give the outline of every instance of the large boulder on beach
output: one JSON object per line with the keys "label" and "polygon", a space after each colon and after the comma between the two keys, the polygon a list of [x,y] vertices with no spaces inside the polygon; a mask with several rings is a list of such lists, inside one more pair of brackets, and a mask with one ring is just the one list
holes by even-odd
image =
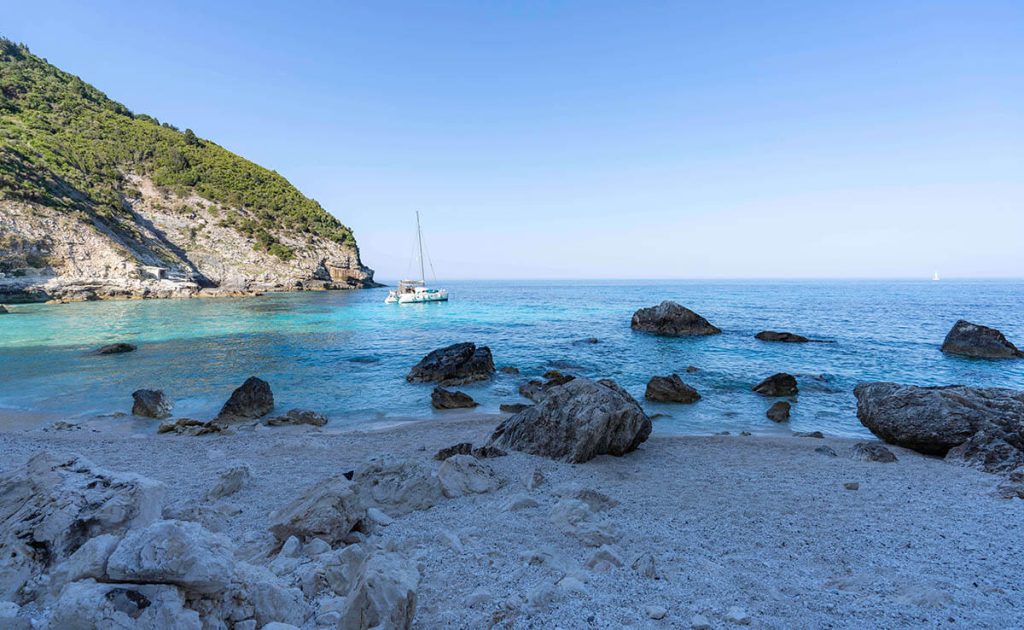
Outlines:
{"label": "large boulder on beach", "polygon": [[162,390],[156,390],[140,389],[132,393],[133,400],[132,415],[140,417],[145,417],[157,419],[164,419],[170,417],[172,408],[172,403]]}
{"label": "large boulder on beach", "polygon": [[691,310],[673,301],[667,300],[656,306],[638,309],[634,314],[631,323],[631,328],[638,331],[664,336],[700,336],[717,334],[722,331],[711,324],[703,317]]}
{"label": "large boulder on beach", "polygon": [[440,482],[432,469],[422,462],[392,457],[379,457],[371,460],[353,472],[352,480],[357,486],[362,501],[368,506],[378,507],[394,518],[413,511],[428,509],[443,500]]}
{"label": "large boulder on beach", "polygon": [[366,521],[366,508],[357,491],[356,485],[342,474],[322,480],[308,488],[288,505],[270,514],[270,531],[280,541],[285,541],[292,536],[302,539],[320,538],[331,544],[341,544],[353,530],[361,529]]}
{"label": "large boulder on beach", "polygon": [[474,343],[465,342],[432,351],[410,370],[406,378],[410,382],[435,382],[445,385],[458,385],[490,378],[496,372],[491,352],[488,347],[477,347]]}
{"label": "large boulder on beach", "polygon": [[122,584],[100,583],[93,579],[87,579],[66,585],[60,593],[59,597],[52,607],[50,618],[44,627],[50,630],[90,630],[135,628],[153,630],[168,628],[179,630],[200,630],[203,626],[199,613],[186,607],[185,593],[173,586],[161,584]]}
{"label": "large boulder on beach", "polygon": [[982,430],[972,436],[966,441],[948,451],[944,459],[949,462],[995,474],[1007,474],[1024,465],[1024,449],[1018,448],[1009,443],[1006,439],[988,431]]}
{"label": "large boulder on beach", "polygon": [[761,331],[755,335],[756,339],[764,341],[782,342],[789,343],[806,343],[811,340],[808,338],[791,332]]}
{"label": "large boulder on beach", "polygon": [[350,589],[345,595],[345,601],[337,627],[355,630],[406,630],[411,627],[415,613],[417,589],[420,577],[416,564],[398,553],[376,551],[367,555],[354,571],[355,578]]}
{"label": "large boulder on beach", "polygon": [[697,390],[683,382],[679,375],[674,373],[668,376],[655,376],[651,378],[646,387],[645,396],[646,400],[661,402],[692,403],[698,401],[701,397]]}
{"label": "large boulder on beach", "polygon": [[551,388],[537,404],[507,419],[498,426],[491,437],[491,444],[507,449],[516,450],[573,463],[583,463],[601,454],[621,455],[633,451],[649,437],[653,425],[637,401],[611,380],[595,381],[577,378],[569,382]]}
{"label": "large boulder on beach", "polygon": [[1003,335],[999,330],[959,319],[954,325],[945,338],[940,350],[945,353],[980,358],[1024,358],[1024,351],[1020,350]]}
{"label": "large boulder on beach", "polygon": [[197,523],[173,520],[163,520],[129,532],[110,556],[107,565],[107,574],[111,580],[121,582],[173,584],[193,592],[204,593],[216,593],[225,589],[235,576],[234,545],[226,537],[210,532]]}
{"label": "large boulder on beach", "polygon": [[274,406],[274,398],[269,383],[252,375],[241,386],[234,390],[229,399],[224,405],[217,416],[217,420],[250,419],[260,418],[270,412]]}
{"label": "large boulder on beach", "polygon": [[998,438],[1018,451],[1024,449],[1024,392],[1000,388],[975,388],[963,386],[923,387],[884,382],[858,384],[854,391],[857,401],[858,417],[863,425],[884,441],[927,454],[944,456],[952,449],[965,443],[978,433],[983,432],[992,439]]}
{"label": "large boulder on beach", "polygon": [[434,388],[431,394],[431,401],[433,408],[440,410],[467,408],[473,408],[479,405],[471,396],[460,391],[452,391],[439,386]]}
{"label": "large boulder on beach", "polygon": [[762,395],[770,397],[792,396],[798,394],[798,387],[796,378],[790,374],[784,373],[776,373],[760,382],[752,388],[753,391]]}
{"label": "large boulder on beach", "polygon": [[143,527],[159,519],[165,494],[165,485],[151,479],[128,473],[114,473],[98,468],[80,456],[59,458],[47,453],[40,453],[29,460],[25,466],[13,469],[0,476],[0,601],[28,602],[40,595],[32,589],[34,580],[71,556],[90,539],[104,534],[121,535],[133,528]]}

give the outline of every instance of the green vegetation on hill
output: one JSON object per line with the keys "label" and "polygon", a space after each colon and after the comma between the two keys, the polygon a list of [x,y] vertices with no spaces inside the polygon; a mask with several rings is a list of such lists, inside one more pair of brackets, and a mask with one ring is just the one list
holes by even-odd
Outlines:
{"label": "green vegetation on hill", "polygon": [[336,242],[354,244],[353,233],[314,201],[306,197],[281,176],[244,159],[207,140],[200,139],[188,128],[184,132],[144,114],[135,114],[95,88],[30,53],[26,47],[0,37],[0,198],[31,202],[72,212],[80,212],[131,231],[132,218],[124,200],[133,196],[126,174],[148,175],[156,184],[184,196],[192,192],[223,205],[223,222],[256,240],[256,248],[286,259],[293,253],[276,238],[282,232],[314,234]]}

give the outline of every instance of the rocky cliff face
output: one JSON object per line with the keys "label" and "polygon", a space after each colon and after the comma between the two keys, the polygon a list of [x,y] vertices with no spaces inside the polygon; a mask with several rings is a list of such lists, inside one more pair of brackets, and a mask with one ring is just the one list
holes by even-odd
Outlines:
{"label": "rocky cliff face", "polygon": [[185,198],[155,186],[148,177],[128,175],[134,193],[124,200],[124,208],[132,214],[135,221],[113,225],[83,213],[72,213],[38,204],[0,199],[0,302],[6,302],[183,297],[248,294],[271,291],[343,289],[377,286],[373,281],[373,271],[361,263],[357,246],[338,243],[313,234],[280,230],[276,236],[294,254],[287,259],[256,249],[256,241],[225,223],[226,216],[247,216],[244,209],[228,207],[193,194]]}

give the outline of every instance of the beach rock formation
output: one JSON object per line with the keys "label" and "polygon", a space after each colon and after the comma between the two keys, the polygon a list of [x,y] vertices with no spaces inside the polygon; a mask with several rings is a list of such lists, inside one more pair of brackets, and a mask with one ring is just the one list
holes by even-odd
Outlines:
{"label": "beach rock formation", "polygon": [[135,628],[153,630],[164,628],[173,628],[177,630],[201,630],[203,626],[199,613],[185,608],[185,596],[179,589],[169,585],[151,584],[116,584],[98,582],[94,579],[84,579],[67,585],[61,592],[46,627],[55,630],[62,629],[120,629]]}
{"label": "beach rock formation", "polygon": [[274,399],[269,383],[252,375],[241,386],[234,390],[229,399],[224,405],[217,416],[217,420],[257,419],[270,412],[274,406]]}
{"label": "beach rock formation", "polygon": [[96,354],[100,355],[121,354],[135,351],[138,348],[132,344],[119,342],[102,346],[95,351]]}
{"label": "beach rock formation", "polygon": [[172,520],[154,522],[147,527],[134,529],[125,535],[107,561],[107,574],[112,580],[120,582],[173,584],[194,592],[216,593],[234,578],[235,565],[233,544],[226,538],[210,532],[197,523]]}
{"label": "beach rock formation", "polygon": [[195,436],[226,432],[226,427],[215,421],[202,421],[189,418],[179,418],[179,419],[168,421],[161,423],[157,430],[158,434],[163,434],[172,433],[182,435],[188,435]]}
{"label": "beach rock formation", "polygon": [[793,343],[806,343],[812,340],[803,336],[789,332],[761,331],[755,335],[756,340]]}
{"label": "beach rock formation", "polygon": [[288,505],[270,514],[270,531],[282,543],[293,536],[301,540],[319,538],[331,544],[342,544],[352,531],[363,528],[366,520],[366,508],[357,491],[356,483],[339,474],[321,481],[309,488]]}
{"label": "beach rock formation", "polygon": [[463,392],[448,390],[442,387],[438,386],[433,389],[431,396],[432,407],[439,410],[477,407],[478,403],[473,400],[473,398]]}
{"label": "beach rock formation", "polygon": [[266,425],[271,426],[306,425],[318,427],[325,426],[328,422],[327,417],[315,411],[303,409],[291,409],[283,416],[272,417],[266,420]]}
{"label": "beach rock formation", "polygon": [[876,442],[861,442],[854,445],[852,452],[853,458],[865,461],[884,463],[889,463],[896,462],[897,458],[894,453],[883,445]]}
{"label": "beach rock formation", "polygon": [[548,371],[545,376],[546,380],[542,381],[534,379],[521,384],[518,389],[520,395],[534,402],[537,402],[544,397],[550,389],[574,380],[577,377],[570,375],[566,375],[556,371]]}
{"label": "beach rock formation", "polygon": [[949,462],[995,474],[1007,474],[1020,467],[1024,466],[1024,449],[1018,448],[996,434],[981,430],[959,445],[954,447],[947,452],[945,459]]}
{"label": "beach rock formation", "polygon": [[795,377],[786,373],[777,373],[760,382],[752,388],[753,391],[765,396],[771,397],[792,396],[798,393],[797,381]]}
{"label": "beach rock formation", "polygon": [[170,417],[172,408],[172,403],[161,390],[153,390],[141,389],[132,393],[133,400],[132,415],[140,417],[145,417],[157,419],[164,419]]}
{"label": "beach rock formation", "polygon": [[791,410],[791,403],[784,401],[778,401],[771,405],[771,407],[767,410],[766,415],[772,421],[779,423],[789,421]]}
{"label": "beach rock formation", "polygon": [[463,455],[470,455],[473,449],[472,443],[468,442],[464,442],[440,449],[433,458],[438,461],[443,461],[454,455],[462,454]]}
{"label": "beach rock formation", "polygon": [[445,459],[438,472],[438,477],[445,497],[452,498],[470,494],[478,494],[490,492],[502,486],[502,481],[487,464],[470,455],[457,454]]}
{"label": "beach rock formation", "polygon": [[251,469],[245,464],[236,464],[220,472],[217,483],[207,492],[206,496],[207,500],[214,501],[237,493],[252,477]]}
{"label": "beach rock formation", "polygon": [[1019,358],[1024,357],[1024,351],[1019,350],[1014,344],[1007,340],[999,330],[969,322],[965,320],[959,320],[954,325],[945,338],[940,350],[945,353],[980,358]]}
{"label": "beach rock formation", "polygon": [[499,405],[499,410],[503,413],[511,413],[513,414],[518,413],[533,405],[523,403],[503,403]]}
{"label": "beach rock formation", "polygon": [[651,378],[646,387],[645,396],[647,400],[662,402],[691,403],[698,401],[701,397],[697,390],[683,382],[679,375],[674,373],[668,376],[655,376]]}
{"label": "beach rock formation", "polygon": [[360,497],[364,504],[381,509],[391,517],[398,517],[413,511],[431,508],[442,500],[441,485],[433,470],[422,462],[389,457],[384,457],[371,460],[353,472],[352,481],[357,485]]}
{"label": "beach rock formation", "polygon": [[637,401],[612,381],[606,380],[599,382],[579,378],[551,388],[537,404],[507,419],[498,426],[491,437],[491,444],[503,448],[521,451],[574,463],[583,463],[601,454],[622,455],[636,449],[650,434],[653,425]]}
{"label": "beach rock formation", "polygon": [[656,306],[643,308],[636,311],[632,317],[631,326],[634,330],[662,336],[701,336],[721,333],[720,329],[712,325],[705,318],[673,301],[667,300]]}
{"label": "beach rock formation", "polygon": [[[972,466],[984,461],[985,470],[996,471],[1004,466],[1002,462],[1012,462],[1024,448],[1024,392],[999,388],[975,388],[962,386],[922,387],[882,382],[860,384],[854,389],[860,422],[884,441],[930,455],[946,456],[955,447],[966,445],[954,454],[951,461],[970,461]],[[964,445],[979,433],[983,434],[969,444]]]}
{"label": "beach rock formation", "polygon": [[436,382],[446,386],[463,384],[490,378],[496,372],[491,352],[488,347],[477,347],[473,342],[456,344],[430,352],[416,365],[412,368],[406,378],[408,382]]}
{"label": "beach rock formation", "polygon": [[345,603],[337,627],[358,630],[378,629],[383,630],[406,630],[412,626],[416,605],[416,595],[420,574],[414,563],[395,553],[378,552],[371,553],[354,569],[355,578],[350,589],[345,594]]}

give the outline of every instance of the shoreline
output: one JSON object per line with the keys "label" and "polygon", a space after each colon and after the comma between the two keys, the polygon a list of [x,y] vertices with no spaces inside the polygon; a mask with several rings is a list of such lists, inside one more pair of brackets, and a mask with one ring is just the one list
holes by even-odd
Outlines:
{"label": "shoreline", "polygon": [[[421,573],[413,627],[593,627],[628,626],[645,628],[690,627],[693,615],[703,615],[713,627],[735,627],[729,617],[740,608],[752,627],[913,627],[950,624],[967,627],[1012,627],[1019,619],[1024,594],[1014,558],[1024,557],[1024,503],[992,497],[998,477],[891,446],[899,461],[887,464],[854,460],[850,452],[855,439],[831,438],[654,435],[634,453],[573,465],[515,452],[486,461],[500,481],[498,490],[445,500],[431,508],[403,514],[374,534],[414,560]],[[498,418],[485,416],[438,422],[417,422],[373,431],[267,431],[195,437],[130,435],[86,432],[0,432],[0,472],[11,471],[37,452],[78,453],[107,470],[135,472],[167,484],[167,505],[196,505],[228,466],[244,462],[253,475],[238,494],[218,501],[215,523],[244,549],[266,543],[267,513],[282,506],[311,485],[383,455],[439,468],[433,453],[460,441],[483,444]],[[621,532],[608,549],[613,561],[594,564],[595,555],[605,550],[585,546],[558,526],[555,508],[572,489],[594,490],[615,504],[601,514]],[[632,564],[646,554],[654,558],[659,579],[639,575]],[[524,482],[536,469],[547,481],[530,490]],[[817,452],[818,447],[830,447],[837,456]]]}

